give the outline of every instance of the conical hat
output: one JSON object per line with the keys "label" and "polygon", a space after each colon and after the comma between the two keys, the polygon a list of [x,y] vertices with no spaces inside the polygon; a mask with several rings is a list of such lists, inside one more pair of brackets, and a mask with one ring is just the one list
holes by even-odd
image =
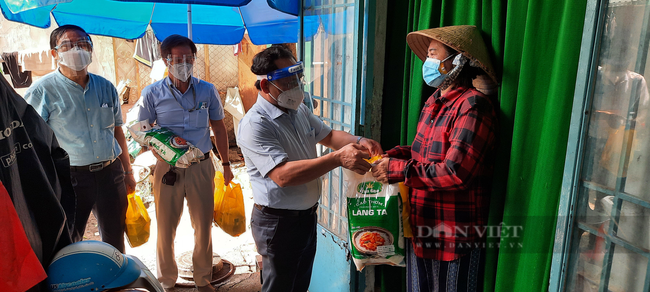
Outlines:
{"label": "conical hat", "polygon": [[412,32],[407,35],[407,42],[409,46],[418,57],[424,62],[427,57],[427,53],[431,40],[434,39],[450,47],[455,50],[460,52],[467,57],[482,69],[498,84],[496,75],[484,42],[479,30],[474,26],[464,25],[452,26],[429,29]]}

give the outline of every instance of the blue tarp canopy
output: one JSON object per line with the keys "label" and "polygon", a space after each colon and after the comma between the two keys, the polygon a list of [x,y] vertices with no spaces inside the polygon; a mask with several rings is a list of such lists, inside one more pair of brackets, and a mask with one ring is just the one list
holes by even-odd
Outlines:
{"label": "blue tarp canopy", "polygon": [[[35,0],[39,4],[26,7],[17,0],[0,0],[0,8],[6,19],[44,28],[50,27],[50,13],[58,25],[74,24],[81,27],[91,34],[131,39],[142,37],[150,24],[159,41],[172,34],[187,35],[188,22],[187,17],[188,4],[192,4],[192,39],[199,44],[210,44],[227,45],[239,43],[247,29],[251,41],[257,45],[279,43],[294,43],[298,41],[299,27],[298,17],[272,8],[269,4],[282,1],[263,0],[159,0],[154,2],[145,0]],[[308,16],[304,18],[305,35],[309,38],[317,32],[320,22],[319,16]],[[283,4],[282,9],[288,9],[291,3],[300,4],[293,0]]]}
{"label": "blue tarp canopy", "polygon": [[[196,4],[211,5],[222,6],[239,7],[247,4],[252,0],[115,0],[113,1],[130,2],[151,2],[160,3],[183,4]],[[53,1],[66,1],[70,2],[71,0],[50,0]],[[46,0],[39,0],[42,1],[48,1]]]}
{"label": "blue tarp canopy", "polygon": [[298,16],[299,12],[300,6],[300,1],[302,0],[268,0],[268,2],[269,6],[279,11]]}

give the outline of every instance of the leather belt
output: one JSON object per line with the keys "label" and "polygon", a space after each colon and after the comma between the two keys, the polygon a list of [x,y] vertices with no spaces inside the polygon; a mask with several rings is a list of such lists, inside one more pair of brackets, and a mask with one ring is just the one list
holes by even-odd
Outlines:
{"label": "leather belt", "polygon": [[278,216],[293,217],[297,217],[311,215],[315,213],[318,207],[318,203],[308,209],[304,210],[295,210],[281,209],[277,209],[256,204],[253,204],[255,208],[265,213]]}
{"label": "leather belt", "polygon": [[115,160],[110,160],[92,164],[83,166],[70,166],[71,171],[74,172],[97,172],[102,170],[110,165],[118,159],[113,159]]}
{"label": "leather belt", "polygon": [[201,159],[197,162],[192,162],[191,165],[194,165],[206,160],[210,158],[210,152],[208,152],[203,154],[204,156],[205,157]]}

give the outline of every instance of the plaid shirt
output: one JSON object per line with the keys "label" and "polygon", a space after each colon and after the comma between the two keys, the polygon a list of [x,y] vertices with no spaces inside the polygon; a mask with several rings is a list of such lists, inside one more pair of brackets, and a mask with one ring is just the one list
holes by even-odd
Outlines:
{"label": "plaid shirt", "polygon": [[417,134],[411,146],[399,146],[387,151],[389,157],[388,176],[390,183],[404,181],[410,188],[411,215],[410,220],[414,235],[413,244],[415,254],[419,257],[445,261],[450,261],[458,258],[476,248],[483,246],[484,239],[480,236],[485,230],[491,185],[497,124],[497,117],[491,101],[476,89],[454,88],[441,97],[439,89],[428,99],[421,114],[417,129]]}

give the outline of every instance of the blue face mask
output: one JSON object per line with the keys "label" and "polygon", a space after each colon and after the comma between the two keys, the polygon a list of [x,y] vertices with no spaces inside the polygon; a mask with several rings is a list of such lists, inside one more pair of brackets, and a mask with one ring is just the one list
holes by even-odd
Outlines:
{"label": "blue face mask", "polygon": [[[422,71],[423,73],[423,78],[426,84],[432,87],[438,87],[446,79],[447,75],[447,71],[444,67],[440,68],[441,63],[454,56],[455,55],[451,55],[441,61],[437,59],[433,58],[427,58],[423,65]],[[440,72],[441,68],[445,73]]]}

